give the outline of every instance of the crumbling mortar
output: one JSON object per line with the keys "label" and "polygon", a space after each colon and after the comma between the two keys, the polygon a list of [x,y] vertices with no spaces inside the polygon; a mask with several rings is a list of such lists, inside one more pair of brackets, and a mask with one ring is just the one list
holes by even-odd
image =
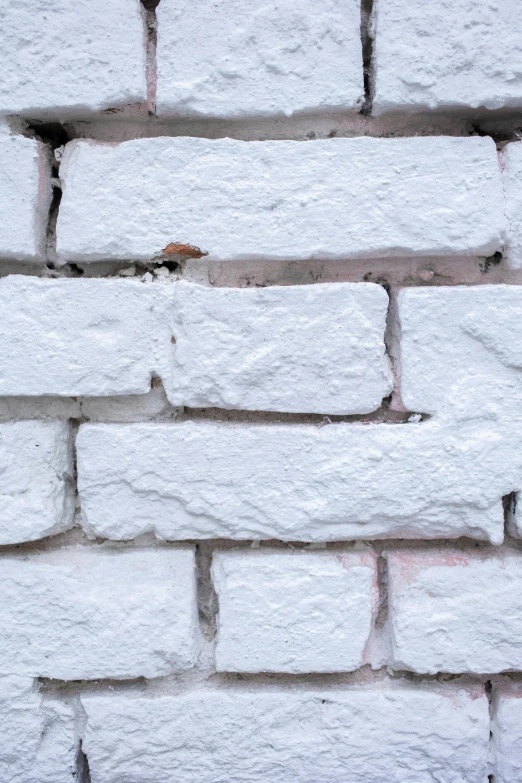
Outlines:
{"label": "crumbling mortar", "polygon": [[361,23],[360,27],[363,65],[363,75],[365,96],[363,105],[361,109],[361,115],[366,116],[371,115],[374,94],[375,78],[374,46],[375,38],[375,25],[374,0],[361,0]]}

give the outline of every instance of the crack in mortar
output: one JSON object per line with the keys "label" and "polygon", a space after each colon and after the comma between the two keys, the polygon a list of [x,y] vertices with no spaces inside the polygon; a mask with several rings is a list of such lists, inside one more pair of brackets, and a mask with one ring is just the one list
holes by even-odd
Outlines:
{"label": "crack in mortar", "polygon": [[366,116],[371,115],[374,92],[375,77],[374,67],[375,16],[374,9],[374,0],[361,0],[361,23],[360,28],[363,64],[363,75],[365,96],[363,105],[361,109],[361,115]]}
{"label": "crack in mortar", "polygon": [[149,116],[155,117],[156,105],[157,75],[157,42],[158,28],[156,14],[156,9],[159,4],[160,0],[141,0],[145,21],[146,45],[146,72],[147,94],[147,103]]}

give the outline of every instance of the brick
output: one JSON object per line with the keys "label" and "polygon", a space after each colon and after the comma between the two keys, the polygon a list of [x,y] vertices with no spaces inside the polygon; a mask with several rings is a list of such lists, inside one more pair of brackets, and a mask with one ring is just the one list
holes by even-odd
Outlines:
{"label": "brick", "polygon": [[383,398],[391,392],[392,382],[388,359],[385,355],[384,335],[388,298],[383,288],[373,284],[338,284],[250,289],[220,289],[180,283],[176,287],[176,342],[169,400],[175,405],[292,412],[312,412],[338,414],[366,413],[379,408]]}
{"label": "brick", "polygon": [[387,537],[426,538],[470,536],[500,543],[503,538],[503,513],[501,497],[514,489],[513,483],[522,477],[520,441],[517,428],[511,427],[511,439],[495,433],[489,420],[457,433],[436,421],[405,425],[336,423],[331,425],[239,424],[197,421],[133,424],[89,424],[81,426],[77,442],[79,481],[84,526],[90,533],[119,540],[129,539],[151,530],[162,539],[215,538],[323,541]]}
{"label": "brick", "polygon": [[521,215],[522,205],[522,144],[517,142],[506,145],[501,153],[502,175],[505,197],[505,207],[508,220],[506,247],[503,255],[509,267],[516,269],[522,268],[522,219]]}
{"label": "brick", "polygon": [[171,345],[166,306],[165,287],[145,285],[139,282],[119,280],[69,279],[47,280],[13,275],[0,281],[0,301],[4,318],[0,331],[0,354],[1,360],[0,395],[56,395],[63,396],[144,394],[150,390],[152,372],[168,375],[168,349]]}
{"label": "brick", "polygon": [[72,486],[73,466],[70,429],[65,422],[40,421],[18,421],[0,423],[0,496],[3,504],[0,519],[0,544],[4,545],[36,540],[48,535],[57,534],[73,525],[74,491]]}
{"label": "brick", "polygon": [[498,555],[485,552],[443,549],[424,552],[416,551],[389,552],[387,556],[389,571],[389,605],[394,667],[422,673],[451,672],[491,673],[522,669],[522,630],[519,620],[522,610],[522,600],[517,585],[520,578],[522,558],[518,552],[501,551]]}
{"label": "brick", "polygon": [[2,48],[0,52],[0,114],[23,114],[30,117],[62,117],[66,111],[68,118],[145,101],[147,93],[145,75],[145,25],[139,0],[111,0],[110,5],[98,0],[56,0],[52,3],[42,0],[4,0],[0,17],[2,28]]}
{"label": "brick", "polygon": [[283,672],[292,673],[353,671],[364,664],[365,652],[378,602],[376,558],[372,552],[283,552],[279,551],[241,552],[219,552],[213,556],[212,577],[219,603],[216,667],[218,671],[249,672]]}
{"label": "brick", "polygon": [[52,194],[50,181],[51,175],[49,153],[45,145],[40,142],[20,136],[1,135],[0,140],[0,155],[2,162],[0,173],[0,258],[28,262],[38,262],[44,260],[46,248],[46,229]]}
{"label": "brick", "polygon": [[492,438],[504,418],[513,429],[512,419],[519,409],[518,386],[522,367],[522,345],[520,324],[522,320],[522,289],[517,286],[502,285],[468,286],[404,289],[398,295],[398,312],[401,336],[400,351],[401,398],[406,409],[432,413],[453,423],[483,420],[492,422]]}
{"label": "brick", "polygon": [[152,780],[156,783],[171,783],[173,778],[182,778],[184,782],[213,783],[224,778],[246,782],[280,783],[283,779],[299,783],[346,782],[348,768],[352,780],[392,783],[435,780],[446,783],[460,779],[469,783],[484,783],[489,727],[487,698],[477,689],[473,693],[463,688],[430,689],[422,685],[414,688],[387,686],[371,689],[333,689],[271,692],[221,691],[201,690],[187,694],[149,698],[112,695],[92,695],[81,697],[87,716],[83,747],[88,757],[93,783],[120,783],[122,779]]}
{"label": "brick", "polygon": [[519,76],[522,65],[522,17],[517,1],[477,3],[472,0],[444,0],[432,5],[410,3],[405,0],[376,0],[375,68],[376,78],[373,114],[396,110],[405,111],[443,110],[519,108],[522,104],[522,86]]}
{"label": "brick", "polygon": [[495,783],[512,783],[522,778],[522,734],[521,730],[522,720],[522,691],[519,683],[503,683],[495,685],[492,702],[493,706],[492,731],[492,767]]}
{"label": "brick", "polygon": [[321,0],[313,5],[307,0],[262,1],[254,8],[245,0],[192,3],[188,0],[163,0],[157,10],[158,30],[157,65],[157,115],[162,116],[213,116],[222,118],[271,115],[291,115],[306,111],[359,110],[364,100],[362,57],[360,38],[360,6],[357,0]]}
{"label": "brick", "polygon": [[[505,222],[500,175],[495,145],[490,138],[423,137],[402,139],[364,138],[293,141],[246,142],[228,139],[174,138],[139,139],[114,145],[77,140],[66,146],[59,174],[65,186],[57,225],[57,248],[60,259],[85,262],[100,260],[149,260],[180,245],[196,247],[211,260],[278,260],[341,259],[377,256],[472,254],[490,255],[503,247]],[[189,256],[198,252],[188,248]]]}
{"label": "brick", "polygon": [[66,696],[62,698],[40,695],[31,680],[12,676],[0,678],[0,778],[11,783],[67,783],[76,779],[79,741],[77,734],[71,699]]}
{"label": "brick", "polygon": [[0,579],[2,636],[0,640],[0,672],[64,680],[79,679],[156,677],[188,669],[194,665],[198,646],[198,623],[196,606],[194,552],[189,549],[107,550],[73,547],[27,556],[11,556],[1,558]]}

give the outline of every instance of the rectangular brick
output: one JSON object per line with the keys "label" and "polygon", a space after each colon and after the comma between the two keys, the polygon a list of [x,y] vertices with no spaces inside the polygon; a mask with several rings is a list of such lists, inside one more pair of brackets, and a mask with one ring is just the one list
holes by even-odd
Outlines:
{"label": "rectangular brick", "polygon": [[494,783],[512,783],[522,779],[522,736],[521,732],[522,718],[522,689],[519,683],[496,683],[493,693],[492,706],[492,766]]}
{"label": "rectangular brick", "polygon": [[165,286],[149,286],[139,282],[122,280],[68,279],[49,280],[23,276],[11,276],[0,280],[0,305],[5,318],[0,335],[0,395],[49,395],[70,396],[89,395],[102,396],[147,393],[150,389],[152,372],[167,376],[171,346]]}
{"label": "rectangular brick", "polygon": [[285,672],[292,673],[353,671],[365,663],[365,652],[378,604],[376,556],[370,551],[286,552],[265,550],[257,552],[220,552],[213,556],[212,576],[219,603],[216,667],[218,671],[249,672]]}
{"label": "rectangular brick", "polygon": [[513,285],[408,288],[401,291],[398,298],[398,317],[400,329],[400,375],[402,404],[409,410],[424,411],[451,422],[489,421],[496,430],[504,419],[512,426],[512,419],[519,407],[518,387],[522,365],[522,287]]}
{"label": "rectangular brick", "polygon": [[188,0],[163,0],[157,9],[158,39],[157,115],[162,116],[224,117],[279,116],[311,111],[359,110],[364,99],[362,53],[360,39],[360,6],[358,0],[320,0],[311,5],[309,0],[265,0],[254,7],[245,0],[223,0],[193,3]]}
{"label": "rectangular brick", "polygon": [[321,689],[256,693],[237,689],[200,691],[148,698],[109,694],[95,694],[81,697],[87,716],[83,746],[88,758],[93,783],[120,783],[125,779],[172,783],[173,778],[189,783],[213,783],[224,780],[239,780],[243,783],[277,783],[290,780],[299,783],[346,783],[347,779],[377,783],[418,783],[422,781],[484,783],[489,733],[488,702],[481,689],[391,686],[366,689]]}
{"label": "rectangular brick", "polygon": [[0,140],[0,155],[2,162],[0,173],[0,258],[26,262],[39,262],[44,260],[46,251],[46,230],[52,195],[50,157],[49,149],[41,142],[20,136],[1,135]]}
{"label": "rectangular brick", "polygon": [[361,138],[300,141],[246,142],[228,139],[174,138],[138,139],[114,145],[77,140],[67,145],[59,171],[64,187],[57,228],[58,257],[68,261],[125,260],[148,260],[183,246],[190,257],[205,253],[208,260],[281,260],[338,259],[378,256],[471,254],[490,255],[503,247],[505,220],[496,147],[490,138],[423,137],[400,139]]}
{"label": "rectangular brick", "polygon": [[146,101],[145,58],[145,25],[139,0],[113,0],[108,4],[100,0],[52,0],[3,0],[1,16],[2,30],[2,47],[0,51],[0,114],[21,114],[31,117],[57,117],[63,119]]}
{"label": "rectangular brick", "polygon": [[411,3],[406,0],[376,0],[375,65],[376,80],[373,113],[380,114],[386,111],[464,110],[514,108],[522,107],[522,84],[519,77],[522,66],[522,16],[517,2],[495,2],[477,3],[473,0],[440,0],[436,3]]}
{"label": "rectangular brick", "polygon": [[116,550],[112,549],[72,547],[28,556],[9,556],[0,559],[0,620],[3,630],[0,642],[0,673],[66,680],[109,678],[155,677],[182,671],[194,665],[198,649],[198,627],[194,554],[192,549]]}
{"label": "rectangular brick", "polygon": [[434,422],[401,425],[336,423],[330,425],[238,424],[203,421],[167,423],[117,424],[88,424],[81,426],[77,442],[79,482],[84,527],[93,534],[118,540],[129,539],[150,531],[164,539],[216,538],[321,541],[391,537],[426,538],[470,536],[500,543],[503,538],[502,496],[508,493],[515,474],[522,477],[520,440],[515,428],[507,445],[502,437],[492,437],[490,424],[462,432],[457,449],[455,432]]}
{"label": "rectangular brick", "polygon": [[503,551],[499,553],[442,549],[423,552],[415,550],[389,552],[387,556],[389,571],[389,606],[394,668],[409,669],[419,673],[451,672],[491,673],[522,669],[522,629],[519,619],[522,614],[522,599],[519,587],[522,559],[518,552]]}
{"label": "rectangular brick", "polygon": [[66,422],[40,421],[33,420],[0,423],[0,494],[2,505],[0,520],[0,544],[4,545],[36,540],[48,535],[56,534],[72,526],[75,499],[72,481],[74,471],[70,428]]}
{"label": "rectangular brick", "polygon": [[391,392],[392,382],[388,359],[385,355],[384,335],[388,297],[383,287],[372,284],[337,284],[249,289],[213,288],[181,283],[175,286],[176,306],[175,347],[169,400],[175,405],[292,412],[315,412],[329,414],[353,414],[370,412],[380,407],[383,398]]}
{"label": "rectangular brick", "polygon": [[66,696],[61,698],[40,695],[32,680],[19,677],[0,677],[0,779],[6,783],[70,783],[76,779],[79,740],[71,698]]}

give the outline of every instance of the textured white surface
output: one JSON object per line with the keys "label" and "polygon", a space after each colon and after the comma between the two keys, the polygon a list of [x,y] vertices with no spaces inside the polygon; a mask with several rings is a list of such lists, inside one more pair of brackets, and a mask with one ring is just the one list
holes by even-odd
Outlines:
{"label": "textured white surface", "polygon": [[13,276],[0,280],[0,306],[4,317],[0,325],[0,395],[58,395],[63,396],[92,395],[101,396],[145,393],[150,390],[152,372],[168,375],[170,338],[166,306],[165,287],[145,285],[139,282],[119,280],[48,280],[22,276]]}
{"label": "textured white surface", "polygon": [[0,640],[0,672],[62,680],[78,679],[155,677],[187,669],[194,665],[197,652],[197,616],[194,553],[190,549],[108,550],[74,547],[23,557],[5,557],[0,560],[0,615],[3,631]]}
{"label": "textured white surface", "polygon": [[376,0],[374,8],[376,13],[375,58],[376,81],[373,113],[378,114],[387,110],[418,111],[429,109],[443,109],[520,107],[522,103],[522,17],[518,0],[491,1],[478,3],[474,0],[439,0],[435,3],[412,3],[407,0]]}
{"label": "textured white surface", "polygon": [[363,665],[366,646],[378,604],[376,556],[371,552],[302,552],[261,551],[257,552],[220,552],[213,556],[212,577],[219,604],[216,667],[218,671],[253,672],[283,672],[294,673],[352,671]]}
{"label": "textured white surface", "polygon": [[510,268],[518,269],[522,268],[522,143],[517,142],[506,145],[501,153],[502,173],[502,178],[505,196],[505,206],[508,222],[506,245],[504,256]]}
{"label": "textured white surface", "polygon": [[145,61],[145,27],[140,0],[111,0],[110,4],[99,0],[52,0],[3,0],[0,12],[0,24],[2,31],[2,46],[0,50],[0,114],[24,114],[30,118],[50,115],[62,118],[118,107],[146,100]]}
{"label": "textured white surface", "polygon": [[83,747],[89,759],[92,783],[120,783],[124,779],[168,783],[177,778],[187,783],[213,783],[239,779],[243,783],[281,783],[289,780],[299,783],[362,781],[381,783],[484,783],[489,726],[487,697],[478,689],[472,694],[463,688],[383,687],[365,690],[333,689],[255,693],[243,691],[197,691],[179,696],[152,698],[132,698],[115,694],[86,696],[81,699],[88,717]]}
{"label": "textured white surface", "polygon": [[197,116],[234,117],[272,115],[284,115],[317,110],[359,109],[364,99],[362,56],[360,37],[360,5],[358,0],[323,0],[313,3],[308,0],[262,0],[253,6],[246,0],[162,0],[157,10],[158,28],[157,65],[157,115],[162,116]]}
{"label": "textured white surface", "polygon": [[34,540],[63,531],[73,524],[74,494],[72,485],[73,467],[70,429],[65,422],[38,421],[25,421],[0,423],[0,544],[11,544]]}
{"label": "textured white surface", "polygon": [[507,285],[438,287],[405,289],[398,294],[398,310],[401,335],[400,354],[401,398],[406,409],[436,413],[440,419],[469,426],[471,422],[490,421],[491,437],[497,437],[503,424],[512,431],[522,414],[519,387],[522,377],[522,287]]}
{"label": "textured white surface", "polygon": [[[48,149],[40,142],[20,136],[1,136],[0,144],[0,258],[33,262],[43,260],[45,253],[45,240],[48,215],[52,195],[50,182],[51,172]],[[0,9],[0,26],[2,12]]]}
{"label": "textured white surface", "polygon": [[322,541],[376,537],[435,538],[467,535],[500,543],[503,537],[502,497],[522,485],[522,453],[518,428],[501,428],[481,420],[459,430],[434,421],[405,425],[339,423],[330,425],[238,424],[190,421],[170,424],[89,424],[81,426],[77,442],[80,495],[85,527],[97,535],[126,540],[149,530],[166,539],[203,538],[270,539]]}
{"label": "textured white surface", "polygon": [[6,783],[71,783],[75,778],[79,740],[76,731],[71,699],[67,697],[59,698],[39,695],[32,680],[18,677],[0,677],[0,779]]}
{"label": "textured white surface", "polygon": [[410,669],[419,673],[453,672],[493,673],[511,669],[522,670],[522,592],[519,588],[521,576],[522,557],[518,552],[482,553],[475,551],[443,550],[389,552],[387,556],[389,569],[389,610],[394,668]]}
{"label": "textured white surface", "polygon": [[512,684],[502,683],[495,686],[493,700],[492,741],[492,767],[495,783],[512,783],[522,779],[522,690],[519,684],[511,683]]}
{"label": "textured white surface", "polygon": [[176,341],[169,399],[175,405],[198,407],[214,406],[235,409],[342,414],[366,413],[377,409],[392,389],[391,373],[385,352],[384,335],[388,296],[382,287],[374,284],[336,284],[250,289],[213,288],[181,283],[176,286],[175,315],[178,321],[174,331]]}
{"label": "textured white surface", "polygon": [[246,142],[228,139],[212,140],[179,137],[134,140],[114,145],[75,140],[67,145],[59,171],[64,187],[57,228],[57,250],[62,259],[80,261],[107,259],[151,259],[172,243],[190,244],[208,254],[207,260],[264,260],[343,259],[381,255],[490,254],[502,248],[505,222],[500,174],[495,146],[491,138],[430,137],[398,139],[352,138],[302,142],[288,141]]}

